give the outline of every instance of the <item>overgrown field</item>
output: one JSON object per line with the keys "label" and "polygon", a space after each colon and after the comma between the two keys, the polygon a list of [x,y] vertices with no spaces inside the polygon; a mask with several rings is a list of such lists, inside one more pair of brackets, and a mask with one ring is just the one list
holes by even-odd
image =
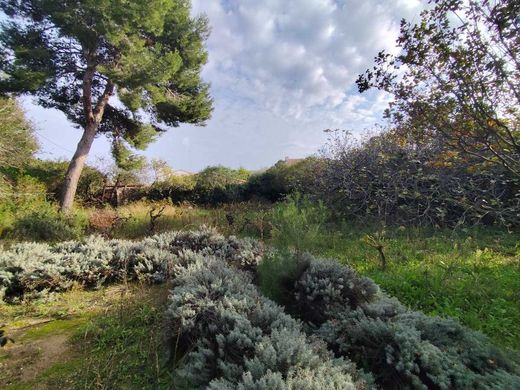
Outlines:
{"label": "overgrown field", "polygon": [[[224,234],[259,238],[279,248],[291,247],[301,251],[308,251],[320,257],[337,259],[376,281],[384,289],[412,308],[436,315],[456,317],[467,326],[484,332],[497,343],[520,351],[520,232],[501,228],[481,226],[452,229],[419,228],[399,226],[382,227],[377,225],[361,225],[357,223],[330,223],[326,210],[304,201],[291,198],[273,207],[266,204],[244,203],[217,208],[183,207],[167,206],[162,217],[157,220],[157,232],[195,228],[202,225],[215,226]],[[136,203],[119,209],[119,214],[129,218],[114,228],[113,235],[120,238],[139,238],[148,233],[150,204]],[[387,262],[386,269],[382,269],[379,251],[370,244],[369,237],[373,237],[381,246]]]}
{"label": "overgrown field", "polygon": [[[5,304],[1,307],[8,320],[7,336],[19,338],[26,360],[14,354],[19,344],[8,343],[2,359],[2,380],[12,388],[32,388],[37,383],[48,388],[165,388],[266,389],[366,389],[376,385],[388,388],[514,388],[520,385],[520,378],[515,356],[496,348],[484,335],[462,326],[455,320],[428,316],[408,308],[384,292],[371,280],[337,261],[318,260],[296,248],[292,251],[266,247],[255,241],[223,237],[210,229],[192,232],[168,233],[133,242],[98,238],[49,246],[44,244],[19,244],[0,256],[0,277]],[[171,291],[166,298],[166,289],[146,287],[159,283]],[[395,266],[389,255],[386,269],[386,273]],[[339,241],[333,241],[332,250],[340,250]],[[278,234],[274,224],[272,237],[275,244]],[[119,290],[106,286],[123,282]],[[29,374],[20,373],[20,367],[26,366]],[[77,289],[102,289],[91,293]],[[113,304],[105,304],[111,293]],[[389,241],[380,233],[378,240]]]}

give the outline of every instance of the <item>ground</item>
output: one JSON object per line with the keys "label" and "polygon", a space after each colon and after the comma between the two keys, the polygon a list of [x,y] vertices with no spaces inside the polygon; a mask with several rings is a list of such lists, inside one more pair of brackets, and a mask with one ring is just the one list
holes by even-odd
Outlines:
{"label": "ground", "polygon": [[74,291],[56,295],[53,302],[28,304],[6,308],[6,331],[15,341],[0,350],[0,387],[7,389],[38,389],[57,388],[64,389],[97,388],[103,389],[118,388],[158,388],[161,382],[167,382],[168,371],[167,364],[168,350],[163,316],[167,293],[167,286],[157,286],[121,285],[104,288],[98,291]]}
{"label": "ground", "polygon": [[[467,326],[485,333],[498,345],[517,355],[520,349],[520,233],[491,227],[458,228],[454,230],[426,228],[362,226],[347,223],[323,226],[319,230],[296,221],[281,230],[294,226],[295,232],[282,231],[283,237],[298,236],[309,231],[305,249],[320,257],[331,258],[353,267],[363,274],[372,278],[385,290],[411,308],[435,315],[456,317]],[[19,389],[58,388],[62,389],[97,388],[101,389],[124,388],[154,389],[167,387],[176,361],[171,356],[164,317],[168,286],[117,285],[105,287],[96,291],[75,290],[55,296],[51,302],[31,302],[15,305],[0,305],[1,324],[15,343],[0,349],[0,388]],[[203,224],[217,226],[224,234],[250,235],[276,246],[280,244],[273,231],[277,222],[269,219],[269,209],[254,205],[237,205],[221,209],[182,208],[169,206],[158,224],[158,232],[174,229],[191,229]],[[115,237],[135,239],[147,234],[147,206],[137,204],[121,209],[120,213],[133,216],[112,232]],[[386,269],[382,268],[379,253],[366,237],[373,237],[381,246],[387,260]],[[233,215],[233,224],[229,224],[228,214]],[[291,246],[291,242],[284,241],[282,245]]]}

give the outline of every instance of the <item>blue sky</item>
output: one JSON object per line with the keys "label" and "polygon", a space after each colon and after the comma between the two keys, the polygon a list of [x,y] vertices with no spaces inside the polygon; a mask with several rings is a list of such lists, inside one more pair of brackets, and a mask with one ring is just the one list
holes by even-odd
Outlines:
{"label": "blue sky", "polygon": [[[258,169],[269,166],[286,156],[302,157],[316,153],[325,141],[324,129],[333,128],[348,129],[358,134],[380,120],[381,114],[389,99],[378,91],[360,95],[353,84],[357,75],[372,65],[372,58],[382,49],[395,50],[394,45],[401,17],[414,21],[423,5],[417,0],[202,0],[192,0],[194,14],[204,13],[209,17],[212,33],[208,41],[209,61],[203,72],[204,79],[210,82],[215,104],[215,111],[205,127],[182,125],[167,132],[143,153],[146,157],[166,160],[174,169],[197,171],[209,165],[220,165]],[[23,102],[28,116],[35,125],[42,148],[40,157],[70,159],[80,136],[80,131],[69,124],[61,113],[34,106],[26,97]],[[101,136],[94,143],[88,162],[95,165],[106,163],[110,144]]]}

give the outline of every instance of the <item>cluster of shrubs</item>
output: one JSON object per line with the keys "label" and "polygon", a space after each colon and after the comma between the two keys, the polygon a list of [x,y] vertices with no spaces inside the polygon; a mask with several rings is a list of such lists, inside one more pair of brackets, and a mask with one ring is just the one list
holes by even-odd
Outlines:
{"label": "cluster of shrubs", "polygon": [[17,301],[28,298],[45,297],[52,293],[68,290],[74,285],[80,285],[86,288],[96,288],[104,284],[117,281],[138,279],[153,283],[165,281],[170,276],[172,267],[179,253],[187,249],[207,255],[217,256],[245,270],[253,270],[261,259],[264,249],[260,243],[248,239],[226,238],[212,229],[204,228],[198,231],[188,232],[171,232],[153,236],[140,241],[108,240],[98,236],[92,236],[82,241],[69,241],[51,245],[40,243],[23,243],[15,245],[8,251],[0,252],[0,300]]}
{"label": "cluster of shrubs", "polygon": [[284,280],[288,297],[283,301],[289,311],[301,319],[292,318],[279,306],[261,294],[253,284],[267,250],[257,241],[223,237],[209,228],[192,232],[174,232],[154,236],[135,242],[92,237],[82,242],[66,242],[52,246],[41,244],[20,244],[0,254],[0,289],[4,301],[11,302],[65,290],[78,283],[86,287],[95,287],[111,281],[139,279],[152,283],[172,280],[168,311],[174,357],[182,359],[174,376],[178,388],[247,389],[361,389],[377,387],[392,389],[511,389],[520,388],[520,372],[518,366],[483,335],[464,327],[455,320],[429,316],[407,309],[395,299],[385,295],[373,281],[334,261],[316,259],[309,255],[299,255],[299,267],[292,280]]}
{"label": "cluster of shrubs", "polygon": [[348,359],[334,358],[322,342],[305,334],[301,323],[283,312],[282,308],[261,295],[251,281],[250,275],[231,268],[221,260],[208,256],[204,257],[199,254],[185,253],[184,258],[175,268],[174,288],[171,292],[168,312],[174,336],[180,349],[186,351],[182,366],[175,372],[176,387],[194,389],[321,389],[367,389],[366,375],[360,375]]}
{"label": "cluster of shrubs", "polygon": [[216,206],[228,203],[256,200],[273,202],[281,200],[286,196],[295,192],[305,193],[310,191],[319,175],[324,161],[314,157],[310,157],[302,160],[281,160],[267,170],[253,173],[242,168],[237,170],[219,166],[209,167],[195,175],[187,176],[173,176],[166,180],[155,183],[143,193],[138,194],[152,200],[169,199],[175,203],[186,202],[207,205]]}
{"label": "cluster of shrubs", "polygon": [[294,284],[293,295],[294,309],[309,326],[311,332],[323,339],[338,356],[350,357],[358,366],[373,374],[376,385],[386,389],[508,389],[520,388],[520,370],[501,351],[492,345],[484,335],[466,328],[453,319],[427,316],[421,312],[409,311],[395,299],[384,294],[372,280],[361,276],[353,270],[334,261],[311,259],[306,269]]}

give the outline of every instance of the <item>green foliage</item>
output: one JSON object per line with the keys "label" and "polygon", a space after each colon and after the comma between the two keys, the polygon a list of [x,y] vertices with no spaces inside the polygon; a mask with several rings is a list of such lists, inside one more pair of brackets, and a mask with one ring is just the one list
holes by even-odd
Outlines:
{"label": "green foliage", "polygon": [[329,216],[329,212],[322,203],[313,203],[308,197],[295,193],[287,197],[286,201],[277,205],[273,208],[272,227],[272,233],[273,241],[280,247],[288,247],[295,250],[297,253],[301,253],[315,246],[320,235],[324,230],[324,226]]}
{"label": "green foliage", "polygon": [[[432,317],[410,310],[381,291],[374,282],[336,261],[318,260],[309,255],[295,258],[281,252],[269,253],[255,241],[225,238],[207,229],[195,232],[179,232],[153,236],[137,242],[92,237],[83,242],[70,241],[52,246],[41,244],[20,244],[0,254],[0,285],[7,301],[48,295],[49,292],[66,290],[79,283],[86,287],[96,287],[111,281],[139,279],[151,283],[171,281],[173,285],[167,313],[172,336],[173,359],[177,364],[173,376],[176,388],[260,388],[269,384],[279,388],[344,388],[350,384],[356,388],[371,386],[371,378],[356,369],[349,359],[372,374],[377,384],[385,388],[425,389],[430,388],[516,388],[520,382],[519,367],[484,336],[463,326],[455,320]],[[98,345],[100,351],[116,347],[117,354],[124,353],[127,333],[118,321],[106,320],[106,327],[91,333],[92,345]],[[276,283],[281,283],[284,295],[281,300],[291,312],[305,320],[305,326],[284,313],[280,307],[260,295],[251,282],[256,276],[262,285],[262,278],[281,271]],[[366,246],[360,240],[364,232],[358,231],[347,252],[340,246],[336,247],[354,263],[361,262],[367,267]],[[406,249],[406,240],[396,241],[396,236],[387,232],[385,242],[389,256],[393,258],[415,252],[417,248]],[[447,238],[426,242],[426,248],[445,249]],[[376,264],[377,275],[388,275],[401,261],[392,261],[383,273]],[[135,315],[138,325],[143,317],[151,321],[158,315],[144,311]],[[499,243],[491,233],[486,238],[497,247],[510,248],[511,243]],[[489,251],[479,251],[478,258],[485,264],[491,261]],[[335,358],[316,337],[323,339],[340,358]],[[458,277],[457,270],[451,267],[445,273]],[[130,333],[138,339],[146,334],[137,332]],[[474,251],[469,239],[465,251]],[[513,273],[511,287],[518,280]],[[315,337],[305,336],[304,328]]]}
{"label": "green foliage", "polygon": [[0,166],[5,167],[20,167],[26,165],[32,158],[34,153],[37,149],[38,145],[31,126],[25,118],[22,110],[15,99],[0,96],[0,132],[2,135],[0,138]]}
{"label": "green foliage", "polygon": [[137,388],[144,389],[165,388],[172,382],[167,360],[167,349],[164,344],[164,333],[166,289],[161,289],[158,293],[152,290],[144,290],[115,303],[106,314],[94,316],[78,330],[72,342],[82,353],[81,367],[63,376],[74,384],[73,388],[89,387],[94,381],[100,386],[111,388]]}
{"label": "green foliage", "polygon": [[194,190],[196,201],[205,204],[213,204],[213,205],[241,200],[241,187],[247,180],[251,173],[243,168],[235,170],[221,166],[215,166],[213,167],[208,167],[196,175],[196,182]]}
{"label": "green foliage", "polygon": [[315,184],[324,166],[324,162],[320,159],[315,157],[309,157],[295,162],[285,161],[280,161],[264,172],[252,175],[247,184],[246,191],[249,197],[261,197],[273,201],[277,201],[294,192],[307,193],[312,193]]}
{"label": "green foliage", "polygon": [[487,227],[478,227],[455,230],[445,230],[403,227],[395,228],[387,227],[385,238],[385,255],[388,261],[386,270],[382,271],[378,253],[362,241],[364,236],[378,231],[379,226],[345,224],[328,230],[311,250],[313,254],[328,258],[336,258],[374,280],[387,292],[397,297],[406,305],[432,315],[450,316],[458,319],[467,326],[482,331],[498,344],[520,350],[520,339],[516,324],[520,321],[520,307],[517,295],[519,286],[520,270],[518,266],[518,250],[519,234],[502,229]]}
{"label": "green foliage", "polygon": [[278,250],[273,252],[270,256],[265,256],[263,260],[257,267],[257,284],[264,295],[273,300],[288,307],[293,303],[291,297],[294,282],[299,279],[302,274],[309,265],[309,259],[307,255],[297,254],[292,253],[287,250]]}
{"label": "green foliage", "polygon": [[145,157],[134,154],[120,141],[114,141],[112,144],[112,154],[116,163],[117,167],[125,171],[131,171],[140,169],[144,167],[145,163]]}
{"label": "green foliage", "polygon": [[117,86],[124,109],[109,106],[103,117],[100,130],[119,136],[121,131],[126,140],[138,148],[142,143],[142,137],[145,133],[153,137],[159,129],[151,133],[149,124],[142,122],[137,112],[142,108],[156,121],[176,125],[181,122],[202,123],[210,116],[211,106],[207,85],[200,81],[200,71],[207,58],[203,43],[208,34],[207,20],[203,17],[192,18],[190,14],[190,1],[171,1],[155,0],[145,3],[134,1],[128,4],[110,0],[100,3],[96,1],[76,2],[4,0],[0,4],[2,9],[8,16],[21,18],[5,25],[2,37],[4,48],[15,57],[4,57],[2,67],[7,75],[1,83],[2,90],[37,94],[42,105],[62,110],[75,123],[84,125],[87,120],[79,103],[86,69],[94,72],[87,78],[92,84],[92,94],[97,97],[101,96],[108,80]]}
{"label": "green foliage", "polygon": [[[181,122],[202,125],[211,116],[212,104],[208,85],[201,80],[200,73],[208,58],[203,45],[209,34],[207,19],[203,16],[191,17],[191,4],[189,0],[152,0],[147,2],[111,0],[96,1],[18,0],[1,0],[0,8],[10,19],[1,26],[0,47],[5,54],[0,59],[3,76],[0,80],[0,93],[32,94],[43,107],[59,109],[69,120],[85,130],[66,176],[61,200],[62,211],[69,212],[72,206],[78,180],[84,164],[80,156],[88,155],[96,134],[105,133],[113,142],[113,154],[118,165],[128,171],[140,163],[140,158],[130,153],[128,147],[143,149],[169,126],[178,126]],[[117,93],[119,104],[112,104],[111,97]]]}
{"label": "green foliage", "polygon": [[[48,196],[49,199],[57,200],[62,190],[62,181],[68,166],[68,162],[60,160],[51,160],[33,159],[21,169],[8,169],[4,167],[0,168],[0,172],[3,172],[6,178],[11,182],[21,181],[23,177],[27,178],[31,178],[36,182],[45,186],[37,190],[42,197]],[[83,173],[79,181],[77,193],[80,200],[86,202],[92,199],[103,187],[105,180],[105,176],[96,168],[86,165],[84,168]]]}
{"label": "green foliage", "polygon": [[53,242],[66,240],[77,239],[81,237],[86,227],[86,221],[81,214],[73,213],[65,216],[59,213],[56,208],[49,204],[42,204],[43,208],[28,213],[18,217],[14,223],[9,233],[7,233],[7,237],[25,241],[48,242]]}
{"label": "green foliage", "polygon": [[196,175],[186,175],[184,176],[172,176],[168,178],[168,180],[154,183],[149,190],[146,197],[151,200],[169,199],[173,202],[180,203],[187,201],[193,201],[196,182]]}

